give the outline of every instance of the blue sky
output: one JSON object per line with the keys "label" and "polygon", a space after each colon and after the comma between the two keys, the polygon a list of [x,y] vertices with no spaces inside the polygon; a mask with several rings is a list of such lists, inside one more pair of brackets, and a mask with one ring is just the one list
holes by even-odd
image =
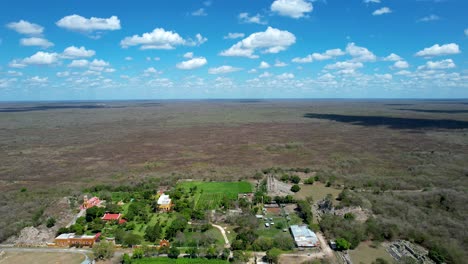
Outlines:
{"label": "blue sky", "polygon": [[0,2],[0,100],[87,100],[120,99],[234,98],[468,98],[468,20],[466,14],[468,2],[463,0],[241,0],[232,1],[224,0],[199,1],[191,0],[153,1],[129,0],[100,1],[80,0],[31,1],[18,0]]}

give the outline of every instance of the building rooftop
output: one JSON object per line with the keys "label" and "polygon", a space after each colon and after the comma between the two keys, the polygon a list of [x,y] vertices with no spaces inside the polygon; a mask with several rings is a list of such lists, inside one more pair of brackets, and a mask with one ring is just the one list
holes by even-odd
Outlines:
{"label": "building rooftop", "polygon": [[298,247],[314,247],[318,245],[318,239],[315,233],[309,229],[306,225],[300,225],[302,226],[296,225],[292,225],[290,228],[293,235],[295,241]]}
{"label": "building rooftop", "polygon": [[101,219],[106,221],[115,220],[120,220],[120,219],[122,215],[119,213],[120,214],[105,213],[103,217]]}
{"label": "building rooftop", "polygon": [[159,198],[157,202],[159,206],[160,205],[169,205],[171,203],[171,199],[170,199],[169,195],[162,194]]}
{"label": "building rooftop", "polygon": [[98,233],[95,235],[77,235],[74,233],[63,233],[56,237],[56,239],[94,239],[100,236],[100,233]]}

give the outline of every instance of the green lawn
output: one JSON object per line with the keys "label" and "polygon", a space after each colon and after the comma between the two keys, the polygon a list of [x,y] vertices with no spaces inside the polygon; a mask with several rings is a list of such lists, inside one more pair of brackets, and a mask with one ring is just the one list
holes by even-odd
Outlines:
{"label": "green lawn", "polygon": [[243,181],[239,182],[211,182],[189,181],[185,181],[187,182],[182,182],[177,185],[183,188],[188,189],[195,186],[199,189],[203,190],[204,194],[222,193],[226,194],[230,197],[237,199],[237,193],[245,193],[252,192],[252,185],[248,182]]}
{"label": "green lawn", "polygon": [[[260,221],[259,226],[257,230],[259,235],[263,237],[268,237],[272,238],[276,235],[280,233],[287,233],[282,230],[284,229],[288,229],[289,227],[285,218],[284,217],[278,216],[266,215],[267,218],[271,218],[274,220],[272,221],[266,221],[262,219]],[[265,227],[265,223],[270,223],[273,222],[275,223],[269,227]],[[282,228],[278,228],[279,224],[282,223]]]}
{"label": "green lawn", "polygon": [[185,189],[186,190],[196,186],[198,190],[194,196],[195,204],[196,208],[204,210],[209,209],[214,209],[218,208],[221,201],[224,197],[226,197],[232,200],[237,200],[238,193],[248,193],[253,191],[252,185],[248,182],[209,182],[190,181],[179,183],[177,186]]}
{"label": "green lawn", "polygon": [[184,258],[172,259],[164,257],[159,257],[157,258],[147,258],[135,260],[134,259],[132,263],[137,264],[205,264],[203,263],[212,264],[224,264],[229,263],[225,260],[216,259],[210,260],[202,258],[194,259]]}

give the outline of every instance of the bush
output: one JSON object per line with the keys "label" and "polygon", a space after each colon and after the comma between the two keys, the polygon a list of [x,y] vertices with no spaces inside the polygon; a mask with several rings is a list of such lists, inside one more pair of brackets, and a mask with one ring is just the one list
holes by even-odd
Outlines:
{"label": "bush", "polygon": [[114,255],[114,244],[109,242],[102,242],[94,244],[92,249],[95,259],[109,259],[113,257]]}
{"label": "bush", "polygon": [[338,250],[347,250],[351,247],[351,243],[346,240],[347,239],[342,238],[338,238],[337,240],[336,238],[336,246]]}
{"label": "bush", "polygon": [[310,177],[304,181],[304,184],[313,184],[315,180],[315,178],[314,177]]}
{"label": "bush", "polygon": [[175,246],[171,246],[168,253],[168,257],[170,258],[177,259],[180,254],[180,250],[176,247]]}
{"label": "bush", "polygon": [[296,175],[294,175],[290,177],[290,181],[295,184],[298,184],[300,181],[300,177]]}
{"label": "bush", "polygon": [[53,217],[49,217],[46,222],[46,227],[49,228],[53,227],[55,225],[56,221]]}
{"label": "bush", "polygon": [[291,189],[292,192],[299,192],[301,188],[300,187],[300,186],[296,184],[292,186]]}
{"label": "bush", "polygon": [[132,261],[130,257],[127,253],[124,253],[123,257],[122,255],[122,259],[121,263],[124,264],[131,264],[132,262]]}
{"label": "bush", "polygon": [[139,259],[143,258],[144,254],[144,252],[142,248],[136,248],[133,250],[132,257],[134,259]]}
{"label": "bush", "polygon": [[280,249],[274,248],[266,252],[266,259],[270,262],[275,263],[279,263],[279,258],[282,252]]}

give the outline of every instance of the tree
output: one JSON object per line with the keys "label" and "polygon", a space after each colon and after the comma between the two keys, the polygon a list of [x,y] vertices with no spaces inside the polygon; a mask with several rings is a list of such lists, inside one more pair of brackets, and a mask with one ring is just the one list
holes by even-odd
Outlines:
{"label": "tree", "polygon": [[95,259],[109,259],[113,257],[114,255],[114,247],[113,243],[107,242],[99,242],[101,243],[96,243],[94,244],[92,249],[94,256]]}
{"label": "tree", "polygon": [[295,244],[292,238],[291,239],[291,235],[283,233],[280,233],[273,238],[273,243],[274,247],[278,248],[282,250],[290,250],[294,248],[295,246]]}
{"label": "tree", "polygon": [[84,227],[82,225],[78,224],[73,224],[75,225],[71,225],[69,229],[71,233],[72,232],[75,233],[77,235],[83,235],[84,233]]}
{"label": "tree", "polygon": [[294,192],[299,192],[301,188],[300,187],[299,185],[295,184],[291,187],[291,191]]}
{"label": "tree", "polygon": [[176,247],[175,246],[171,246],[168,253],[168,257],[171,258],[175,259],[178,258],[179,254],[180,254],[180,250]]}
{"label": "tree", "polygon": [[299,214],[299,216],[303,219],[305,223],[310,224],[312,224],[313,220],[313,215],[312,213],[310,204],[307,201],[303,200],[298,200],[297,203]]}
{"label": "tree", "polygon": [[46,227],[49,228],[53,227],[54,226],[56,222],[55,218],[51,217],[49,217],[46,222]]}
{"label": "tree", "polygon": [[265,237],[258,237],[253,244],[253,249],[256,251],[266,251],[272,248],[273,248],[273,241],[271,238]]}
{"label": "tree", "polygon": [[235,250],[237,251],[233,251],[233,259],[235,263],[246,263],[248,262],[250,257],[248,253],[244,252],[245,251]]}
{"label": "tree", "polygon": [[282,252],[281,250],[276,248],[272,248],[266,252],[266,258],[269,263],[277,263],[279,262],[279,258]]}
{"label": "tree", "polygon": [[123,243],[124,245],[129,247],[140,244],[142,239],[139,235],[129,232],[127,233],[126,233],[123,239]]}
{"label": "tree", "polygon": [[337,249],[341,251],[342,250],[347,250],[351,247],[351,243],[346,240],[347,239],[342,238],[338,238],[337,240],[336,238],[336,245]]}
{"label": "tree", "polygon": [[161,228],[158,222],[154,224],[156,225],[150,226],[149,226],[146,228],[144,238],[147,240],[151,242],[154,242],[161,237]]}
{"label": "tree", "polygon": [[86,217],[85,215],[86,222],[92,222],[95,218],[100,217],[104,215],[104,208],[100,208],[100,207],[95,206],[86,210]]}

